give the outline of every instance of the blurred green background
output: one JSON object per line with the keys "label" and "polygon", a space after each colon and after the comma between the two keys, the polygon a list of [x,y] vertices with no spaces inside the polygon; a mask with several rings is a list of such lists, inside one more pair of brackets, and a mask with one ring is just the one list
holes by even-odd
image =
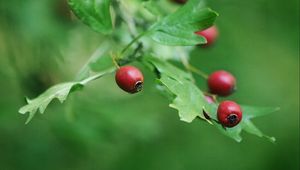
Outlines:
{"label": "blurred green background", "polygon": [[[198,48],[192,52],[191,63],[209,73],[218,69],[230,70],[238,78],[238,91],[231,98],[241,103],[260,106],[280,106],[281,110],[271,115],[253,120],[265,133],[277,137],[277,143],[273,144],[261,138],[244,133],[241,144],[223,135],[215,128],[207,124],[196,121],[190,124],[179,121],[177,112],[168,107],[168,101],[155,90],[153,75],[143,68],[147,78],[144,91],[136,95],[127,95],[116,87],[113,76],[109,76],[89,84],[83,91],[72,94],[70,99],[63,104],[54,101],[43,115],[38,114],[29,125],[24,125],[26,117],[18,113],[18,108],[24,104],[24,96],[34,97],[55,83],[72,80],[78,70],[101,42],[101,35],[95,33],[85,26],[71,21],[65,2],[61,0],[0,0],[0,81],[1,87],[0,110],[0,169],[7,170],[33,169],[56,170],[70,169],[75,170],[97,169],[110,170],[192,170],[196,169],[221,170],[271,170],[278,169],[295,170],[299,169],[299,0],[290,0],[285,2],[277,0],[257,0],[249,1],[233,0],[208,2],[210,6],[220,13],[216,23],[221,34],[215,46],[207,49]],[[198,83],[204,86],[203,80],[199,78]]]}

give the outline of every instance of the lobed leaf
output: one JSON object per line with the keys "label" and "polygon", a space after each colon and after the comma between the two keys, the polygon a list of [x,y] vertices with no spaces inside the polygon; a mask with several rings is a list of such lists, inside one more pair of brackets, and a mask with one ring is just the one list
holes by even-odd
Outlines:
{"label": "lobed leaf", "polygon": [[256,107],[244,105],[242,106],[243,110],[246,110],[249,114],[246,115],[246,118],[250,119],[253,118],[263,116],[274,112],[279,110],[281,108],[275,107]]}
{"label": "lobed leaf", "polygon": [[88,83],[91,81],[95,80],[107,74],[111,73],[115,71],[115,67],[113,67],[86,78],[81,81],[63,83],[53,86],[37,97],[35,99],[31,100],[27,98],[26,97],[27,103],[27,104],[19,109],[19,113],[24,114],[29,113],[29,116],[26,122],[26,125],[33,118],[37,111],[38,111],[42,114],[43,114],[45,110],[52,100],[57,99],[62,103],[65,101],[70,93],[81,89],[82,88]]}
{"label": "lobed leaf", "polygon": [[[165,61],[158,58],[152,57],[145,57],[144,61],[149,65],[149,63],[154,67],[159,74],[159,80],[160,84],[164,87],[163,89],[165,93],[172,93],[171,99],[172,103],[168,106],[178,110],[180,120],[191,123],[197,116],[211,123],[217,127],[222,133],[238,142],[242,141],[241,133],[244,131],[257,136],[265,138],[272,142],[275,142],[275,138],[266,135],[262,132],[252,123],[251,119],[257,117],[269,114],[273,112],[278,110],[278,108],[268,107],[257,107],[241,105],[243,112],[243,118],[241,122],[236,126],[231,128],[226,128],[219,124],[217,118],[217,113],[218,103],[208,103],[205,98],[203,92],[193,83],[189,74]],[[204,117],[203,111],[209,116],[210,122]]]}
{"label": "lobed leaf", "polygon": [[159,81],[164,87],[168,89],[167,91],[173,94],[172,102],[169,106],[173,108],[178,110],[180,120],[191,123],[197,116],[201,118],[206,120],[202,113],[203,109],[207,103],[203,94],[199,88],[191,81],[191,75],[170,64],[166,61],[163,61],[157,58],[153,57],[145,57],[144,62],[152,64],[159,73]]}
{"label": "lobed leaf", "polygon": [[62,103],[64,102],[69,94],[72,90],[80,89],[84,85],[79,82],[70,82],[66,83],[58,84],[50,88],[46,91],[36,98],[32,100],[26,98],[28,104],[24,106],[19,109],[19,113],[24,114],[28,112],[29,114],[29,116],[26,122],[26,124],[33,118],[37,111],[41,112],[39,113],[44,113],[45,109],[46,109],[50,102],[56,98]]}
{"label": "lobed leaf", "polygon": [[195,32],[209,27],[213,24],[218,14],[212,10],[205,7],[203,0],[189,0],[184,6],[180,8],[175,12],[163,18],[158,22],[151,27],[149,32],[149,36],[155,41],[162,44],[167,45],[190,46],[188,45],[205,44],[207,40],[203,37],[195,34]]}
{"label": "lobed leaf", "polygon": [[230,128],[226,128],[219,124],[217,120],[217,104],[210,104],[210,108],[206,110],[207,114],[214,120],[216,126],[221,132],[227,136],[232,138],[238,142],[242,141],[242,139],[241,135],[242,131],[245,131],[251,134],[255,135],[259,137],[263,137],[267,139],[272,142],[275,142],[275,138],[270,136],[266,135],[262,132],[252,123],[251,119],[257,117],[258,117],[272,113],[278,110],[278,108],[274,107],[258,107],[242,105],[241,106],[243,112],[243,116],[242,120],[237,126]]}
{"label": "lobed leaf", "polygon": [[175,96],[175,97],[172,102],[169,106],[172,108],[177,109],[179,113],[180,120],[190,123],[191,122],[198,116],[201,118],[206,120],[206,119],[202,113],[203,107],[205,106],[206,102],[203,94],[192,82],[187,80],[183,80],[179,81],[168,76],[164,74],[162,74],[162,76],[159,80],[164,86],[168,88],[170,92],[172,92]]}
{"label": "lobed leaf", "polygon": [[159,73],[164,74],[177,80],[177,81],[184,80],[184,79],[191,80],[191,75],[189,73],[185,72],[182,70],[168,63],[168,62],[155,57],[147,56],[143,58],[144,62],[149,63],[155,67]]}
{"label": "lobed leaf", "polygon": [[70,6],[73,12],[83,23],[87,25],[95,31],[98,32],[102,33],[107,34],[111,32],[113,27],[111,13],[110,8],[111,0],[68,0]]}

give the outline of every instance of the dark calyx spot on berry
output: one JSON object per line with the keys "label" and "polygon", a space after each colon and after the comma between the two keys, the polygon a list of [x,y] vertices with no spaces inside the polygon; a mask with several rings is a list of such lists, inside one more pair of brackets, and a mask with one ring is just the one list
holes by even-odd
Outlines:
{"label": "dark calyx spot on berry", "polygon": [[142,90],[143,88],[143,82],[142,81],[138,81],[137,83],[136,81],[135,87],[135,91],[138,92]]}
{"label": "dark calyx spot on berry", "polygon": [[231,115],[227,116],[227,119],[230,124],[235,124],[238,120],[238,116],[235,114],[229,114]]}

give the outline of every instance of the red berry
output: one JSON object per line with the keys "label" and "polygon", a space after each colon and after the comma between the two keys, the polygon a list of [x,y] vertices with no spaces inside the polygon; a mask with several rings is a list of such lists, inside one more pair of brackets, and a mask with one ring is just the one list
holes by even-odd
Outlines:
{"label": "red berry", "polygon": [[206,29],[201,31],[197,31],[196,34],[200,35],[206,38],[207,42],[205,45],[205,46],[209,46],[209,45],[213,44],[218,36],[218,30],[216,26],[212,26]]}
{"label": "red berry", "polygon": [[143,87],[143,82],[144,80],[143,75],[138,68],[131,66],[123,66],[118,69],[115,76],[115,80],[119,87],[125,91],[129,93],[135,93],[141,91]]}
{"label": "red berry", "polygon": [[242,119],[242,111],[239,105],[236,103],[232,101],[224,101],[219,104],[217,112],[217,117],[219,121],[223,126],[228,127],[233,127],[237,125]]}
{"label": "red berry", "polygon": [[208,78],[208,86],[211,93],[214,94],[222,96],[227,96],[231,94],[236,88],[236,81],[234,76],[228,72],[221,70],[219,71],[213,72]]}
{"label": "red berry", "polygon": [[183,4],[187,2],[187,0],[171,0],[171,1],[179,4]]}

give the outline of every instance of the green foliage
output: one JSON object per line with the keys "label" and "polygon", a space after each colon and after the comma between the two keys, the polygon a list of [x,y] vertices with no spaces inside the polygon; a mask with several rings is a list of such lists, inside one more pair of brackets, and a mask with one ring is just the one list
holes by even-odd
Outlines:
{"label": "green foliage", "polygon": [[[218,103],[214,103],[210,104],[207,102],[203,93],[192,81],[190,75],[176,67],[171,65],[167,62],[154,57],[146,57],[144,61],[151,63],[159,73],[159,82],[168,89],[163,92],[168,93],[172,93],[175,97],[171,99],[172,103],[168,106],[178,110],[180,119],[181,120],[189,123],[193,121],[197,116],[216,126],[221,132],[227,136],[232,138],[238,142],[239,142],[243,139],[240,135],[243,130],[251,134],[266,138],[272,142],[276,142],[274,137],[270,137],[261,132],[251,121],[251,119],[257,117],[269,114],[278,110],[278,108],[269,107],[265,107],[241,106],[243,111],[243,118],[241,122],[236,126],[231,128],[226,128],[218,123],[217,115],[217,111]],[[202,112],[204,112],[210,117],[208,121]]]}
{"label": "green foliage", "polygon": [[203,94],[197,87],[194,83],[191,82],[191,75],[179,69],[165,61],[152,57],[148,57],[144,60],[154,65],[155,69],[159,72],[159,82],[169,90],[165,92],[170,92],[175,95],[175,97],[172,102],[169,106],[173,108],[178,110],[179,114],[180,120],[187,122],[191,122],[198,116],[206,120],[202,113],[202,109],[205,107],[206,101]]}
{"label": "green foliage", "polygon": [[[232,0],[228,1],[207,1],[207,5],[219,13],[221,17],[217,17],[216,24],[220,32],[220,37],[212,48],[163,46],[148,38],[141,39],[145,49],[161,59],[165,59],[185,72],[177,56],[177,62],[173,60],[178,48],[185,51],[194,67],[208,73],[221,69],[229,70],[237,77],[238,89],[230,99],[235,99],[237,103],[261,106],[280,106],[280,111],[250,120],[265,134],[277,137],[275,145],[262,138],[249,134],[243,130],[241,134],[243,140],[239,143],[222,134],[220,130],[200,119],[195,119],[191,124],[180,121],[176,110],[168,107],[175,95],[170,95],[170,101],[164,95],[168,93],[158,91],[154,74],[138,62],[131,63],[142,70],[145,78],[145,89],[137,95],[129,95],[119,90],[113,79],[113,74],[90,83],[80,91],[70,94],[62,106],[57,99],[50,103],[43,115],[37,113],[30,123],[24,126],[28,114],[23,115],[17,113],[18,108],[24,104],[24,95],[32,99],[51,85],[73,79],[89,57],[110,37],[97,33],[70,16],[70,7],[56,9],[67,0],[2,0],[0,4],[0,80],[1,84],[0,113],[0,170],[87,170],[91,169],[110,170],[195,170],[199,169],[210,170],[299,170],[299,46],[299,1],[293,0],[283,4],[280,0],[268,1],[257,0],[251,1]],[[137,2],[145,0],[122,0],[136,21],[137,33],[144,31],[143,23],[147,23],[146,28],[155,22],[154,17]],[[117,24],[112,34],[116,39],[115,33],[128,36],[122,39],[122,44],[112,45],[113,52],[119,52],[131,39],[126,23],[122,23],[122,29]],[[158,6],[164,17],[181,6],[168,0],[153,0],[153,4]],[[194,73],[195,82],[200,89],[206,91],[205,80]],[[134,11],[149,15],[151,22],[141,22],[143,17]],[[230,160],[237,162],[233,165],[229,165]],[[158,89],[169,90],[160,85]],[[153,45],[157,45],[157,50],[152,49]],[[118,8],[113,4],[115,12]],[[116,18],[121,15],[116,13]],[[94,73],[89,69],[89,74]],[[191,49],[187,53],[186,48]]]}
{"label": "green foliage", "polygon": [[176,96],[172,102],[169,106],[173,108],[178,110],[180,118],[182,121],[191,122],[198,116],[206,120],[203,114],[202,115],[202,111],[205,106],[206,102],[203,94],[191,81],[183,80],[177,80],[163,74],[161,78],[160,77],[160,82],[165,86]]}
{"label": "green foliage", "polygon": [[38,111],[43,114],[50,102],[56,98],[62,103],[67,99],[68,95],[72,92],[79,90],[84,87],[84,85],[91,81],[99,78],[115,70],[116,69],[112,68],[109,69],[105,71],[89,77],[81,81],[75,82],[69,82],[58,84],[50,88],[36,98],[32,100],[26,98],[27,104],[19,109],[19,113],[24,114],[29,113],[29,116],[25,124],[29,123],[36,113]]}
{"label": "green foliage", "polygon": [[160,59],[156,57],[149,56],[145,56],[143,59],[144,62],[149,63],[155,67],[160,74],[163,74],[167,76],[172,77],[172,78],[180,81],[181,80],[191,80],[192,78],[192,76],[188,73],[176,67],[171,64],[170,64],[166,61]]}
{"label": "green foliage", "polygon": [[[105,34],[112,33],[112,39],[108,40],[99,47],[79,72],[75,81],[56,85],[50,88],[42,94],[33,100],[27,100],[28,104],[22,107],[19,111],[21,114],[29,113],[29,117],[26,122],[27,124],[33,117],[38,110],[42,114],[51,101],[56,98],[61,102],[65,101],[70,92],[80,89],[89,82],[111,73],[115,71],[114,63],[122,65],[136,61],[145,66],[150,68],[158,77],[158,84],[163,93],[170,98],[171,102],[169,106],[177,110],[179,114],[180,120],[190,123],[198,117],[207,122],[214,125],[223,133],[239,142],[242,140],[240,134],[243,130],[249,133],[275,141],[275,138],[267,136],[258,129],[251,121],[250,119],[270,113],[277,110],[273,108],[259,108],[247,106],[243,106],[243,118],[240,124],[232,128],[224,128],[219,124],[216,116],[218,103],[210,104],[206,101],[204,93],[197,86],[194,81],[193,75],[187,70],[183,70],[174,66],[167,61],[157,57],[153,57],[148,54],[153,54],[154,48],[143,49],[143,42],[139,42],[140,38],[147,36],[151,37],[157,43],[170,46],[192,46],[198,44],[206,44],[205,38],[195,34],[195,32],[212,26],[218,14],[209,8],[207,8],[202,0],[190,0],[183,6],[177,9],[173,13],[167,14],[170,11],[164,11],[157,5],[157,1],[151,1],[143,2],[143,7],[153,14],[159,16],[157,21],[149,27],[147,26],[151,24],[143,24],[143,27],[137,29],[136,22],[143,19],[147,22],[148,20],[143,18],[137,13],[139,20],[127,15],[125,10],[125,6],[120,7],[116,17],[116,21],[125,21],[128,26],[128,30],[119,23],[116,24],[123,33],[131,32],[132,36],[125,47],[119,51],[119,47],[128,36],[112,32],[112,28],[111,5],[126,5],[121,3],[111,3],[111,0],[69,0],[69,4],[73,12],[77,15],[80,20],[94,30]],[[187,56],[191,50],[182,48],[177,50],[181,54],[182,64],[188,69],[189,64]],[[134,35],[137,30],[141,31],[138,36]],[[174,55],[171,60],[179,60]],[[136,49],[131,48],[137,43]],[[202,113],[209,115],[209,118]],[[132,52],[129,55],[128,51]]]}
{"label": "green foliage", "polygon": [[226,128],[221,125],[217,123],[217,104],[212,103],[214,104],[209,104],[209,106],[205,111],[210,117],[210,118],[214,120],[216,127],[224,134],[232,138],[238,142],[242,141],[241,133],[243,130],[251,134],[257,135],[259,137],[264,137],[270,141],[275,143],[275,138],[273,137],[268,136],[263,133],[252,123],[251,119],[254,118],[269,114],[279,110],[279,108],[271,107],[258,107],[242,105],[241,106],[243,112],[243,116],[242,120],[237,126],[230,128]]}
{"label": "green foliage", "polygon": [[174,45],[186,46],[200,44],[205,44],[207,40],[203,37],[195,34],[195,32],[209,27],[214,23],[215,19],[218,14],[210,9],[206,8],[203,1],[195,0],[189,0],[183,7],[179,8],[176,12],[165,17],[158,22],[153,25],[150,30],[150,35],[152,39],[159,43],[167,45]]}
{"label": "green foliage", "polygon": [[45,110],[49,104],[53,99],[57,98],[61,103],[65,101],[72,89],[79,89],[84,85],[79,82],[67,82],[69,83],[64,83],[58,84],[50,88],[46,91],[36,98],[32,100],[28,99],[26,99],[28,104],[20,108],[19,111],[22,114],[29,113],[29,116],[26,122],[26,125],[32,119],[38,110],[39,110],[40,113],[44,113]]}
{"label": "green foliage", "polygon": [[113,27],[111,13],[110,8],[111,0],[69,0],[69,4],[72,10],[77,17],[84,23],[94,30],[94,31],[106,34],[111,33]]}

